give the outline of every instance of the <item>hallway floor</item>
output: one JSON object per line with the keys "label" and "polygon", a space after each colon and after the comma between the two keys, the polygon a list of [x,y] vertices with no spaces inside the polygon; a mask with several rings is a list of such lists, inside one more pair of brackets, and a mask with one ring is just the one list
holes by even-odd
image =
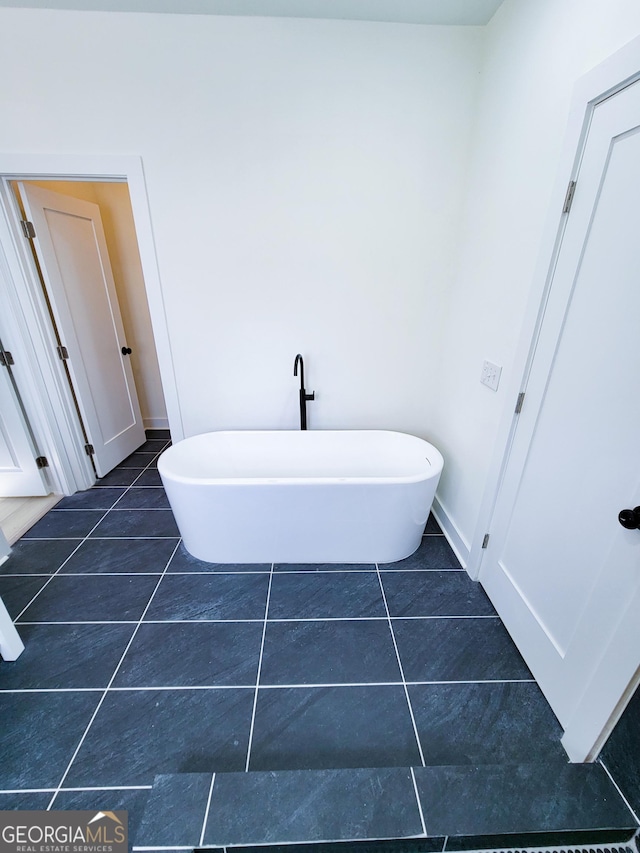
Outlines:
{"label": "hallway floor", "polygon": [[[384,786],[404,769],[404,784],[436,808],[423,808],[416,834],[435,836],[431,849],[465,843],[464,838],[523,831],[514,803],[502,790],[505,766],[527,809],[538,794],[553,791],[553,809],[538,809],[536,833],[606,830],[611,841],[629,837],[636,825],[603,768],[569,765],[560,743],[561,728],[483,591],[466,576],[433,518],[429,519],[421,547],[407,560],[387,565],[216,565],[195,560],[184,550],[156,468],[157,456],[169,441],[157,431],[141,448],[91,490],[64,499],[18,541],[8,561],[0,567],[0,593],[27,647],[16,663],[0,663],[0,809],[128,809],[133,839],[153,785],[170,792],[179,773],[211,797],[212,774],[230,774],[219,795],[233,798],[235,781],[248,769],[264,808],[263,779],[296,779],[263,771],[313,770],[314,790],[341,769],[358,770],[349,778]],[[258,842],[252,835],[227,843]],[[495,804],[490,810],[480,805],[487,796]]]}

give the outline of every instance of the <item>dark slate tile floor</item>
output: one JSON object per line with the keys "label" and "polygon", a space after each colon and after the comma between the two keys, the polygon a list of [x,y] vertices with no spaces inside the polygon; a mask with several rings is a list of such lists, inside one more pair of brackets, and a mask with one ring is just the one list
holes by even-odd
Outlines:
{"label": "dark slate tile floor", "polygon": [[[468,579],[432,516],[418,551],[404,561],[382,565],[205,564],[185,552],[157,474],[156,460],[169,438],[156,435],[90,490],[62,500],[18,542],[0,570],[0,593],[25,642],[25,653],[14,663],[0,662],[0,808],[129,809],[132,836],[144,821],[150,833],[157,803],[165,816],[164,847],[178,846],[190,812],[214,803],[195,845],[226,833],[229,843],[284,842],[308,834],[308,840],[329,840],[312,820],[345,820],[385,837],[424,831],[415,803],[418,790],[436,804],[449,791],[463,810],[472,793],[461,790],[462,767],[472,771],[474,791],[503,784],[490,767],[511,765],[518,785],[528,794],[542,781],[521,766],[543,761],[557,766],[558,799],[572,784],[586,804],[598,792],[562,775],[566,762],[559,725],[481,587]],[[257,807],[243,837],[228,823],[241,784],[251,784]],[[508,832],[514,824],[489,814],[460,821],[459,835]],[[305,807],[289,823],[265,818],[264,791],[271,790],[272,814],[284,815],[290,807],[293,784]],[[404,791],[409,797],[389,825],[377,826],[379,803]],[[156,783],[150,816],[141,817],[155,779]],[[580,814],[565,805],[566,821],[580,823]],[[311,777],[287,776],[286,771],[311,771]],[[420,849],[442,850],[441,838]],[[434,836],[443,828],[432,814]]]}

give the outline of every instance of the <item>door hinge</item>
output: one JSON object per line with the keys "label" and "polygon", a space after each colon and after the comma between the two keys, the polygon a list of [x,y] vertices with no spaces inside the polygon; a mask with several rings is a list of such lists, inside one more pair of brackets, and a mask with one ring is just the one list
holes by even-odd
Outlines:
{"label": "door hinge", "polygon": [[525,392],[520,392],[518,396],[515,408],[515,414],[519,414],[520,413],[522,409],[525,396]]}
{"label": "door hinge", "polygon": [[64,361],[68,359],[69,357],[67,348],[63,346],[58,346],[57,349],[58,354],[60,359]]}
{"label": "door hinge", "polygon": [[27,239],[35,239],[36,235],[35,229],[32,222],[24,220],[20,222],[21,224],[24,234]]}
{"label": "door hinge", "polygon": [[482,549],[486,549],[488,546],[490,535],[491,534],[487,533],[484,536],[482,544]]}
{"label": "door hinge", "polygon": [[91,456],[95,454],[94,448],[92,444],[86,444],[85,447],[85,451],[87,455]]}
{"label": "door hinge", "polygon": [[14,365],[15,363],[14,359],[11,352],[5,350],[0,352],[0,365],[7,367]]}
{"label": "door hinge", "polygon": [[38,469],[42,469],[50,466],[49,465],[47,458],[44,456],[38,456],[35,461]]}
{"label": "door hinge", "polygon": [[566,194],[563,208],[562,213],[569,213],[571,208],[574,196],[576,185],[576,181],[573,180],[569,182]]}

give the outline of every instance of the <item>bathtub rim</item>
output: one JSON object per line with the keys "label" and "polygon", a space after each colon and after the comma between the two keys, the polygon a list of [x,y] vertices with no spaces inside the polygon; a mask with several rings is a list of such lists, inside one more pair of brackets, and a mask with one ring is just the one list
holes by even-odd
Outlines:
{"label": "bathtub rim", "polygon": [[190,436],[161,452],[157,460],[157,466],[161,477],[175,483],[192,486],[281,486],[285,487],[323,485],[409,485],[428,481],[441,475],[444,464],[443,456],[437,448],[427,440],[415,435],[395,430],[364,429],[336,430],[313,430],[314,433],[372,433],[403,436],[420,441],[427,445],[433,455],[425,457],[430,466],[429,472],[399,476],[381,476],[333,477],[311,476],[276,477],[195,477],[183,475],[172,470],[163,472],[166,465],[161,465],[164,456],[173,449],[193,439],[211,435],[262,435],[274,433],[298,433],[302,431],[293,429],[281,430],[255,430],[215,430]]}

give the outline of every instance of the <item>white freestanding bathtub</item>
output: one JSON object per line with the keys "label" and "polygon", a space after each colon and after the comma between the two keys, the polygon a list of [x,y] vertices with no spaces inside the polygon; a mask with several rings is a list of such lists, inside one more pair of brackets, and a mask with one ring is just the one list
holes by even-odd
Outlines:
{"label": "white freestanding bathtub", "polygon": [[391,563],[411,555],[419,546],[443,465],[442,456],[434,446],[415,436],[389,431],[313,431],[221,431],[189,437],[166,450],[158,459],[158,468],[187,551],[201,560],[218,563]]}

